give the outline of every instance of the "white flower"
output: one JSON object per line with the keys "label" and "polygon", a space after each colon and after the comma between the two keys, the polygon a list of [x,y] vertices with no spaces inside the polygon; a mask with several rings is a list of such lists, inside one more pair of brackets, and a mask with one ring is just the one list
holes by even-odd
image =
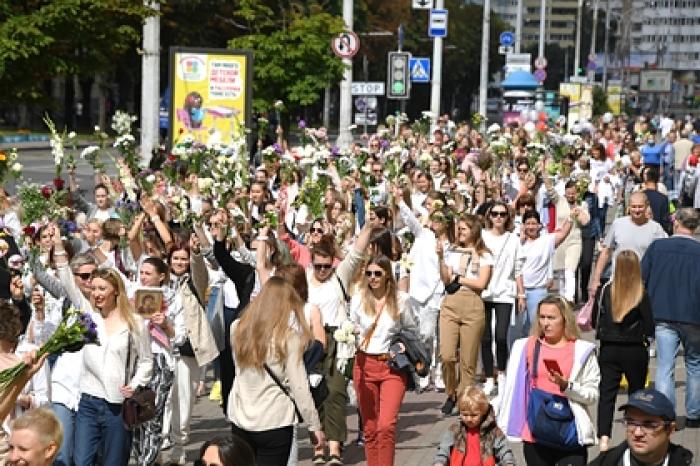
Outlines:
{"label": "white flower", "polygon": [[422,113],[422,117],[425,118],[427,118],[434,119],[435,117],[434,113],[433,113],[429,111],[423,111]]}
{"label": "white flower", "polygon": [[85,158],[100,150],[101,149],[97,146],[91,145],[93,146],[89,146],[84,149],[83,150],[80,155],[80,158]]}
{"label": "white flower", "polygon": [[175,205],[177,205],[179,204],[181,199],[180,196],[175,195],[171,197],[171,203]]}
{"label": "white flower", "polygon": [[274,104],[274,108],[277,110],[282,110],[284,106],[284,104],[282,100],[276,100]]}
{"label": "white flower", "polygon": [[354,124],[349,126],[346,128],[350,131],[354,131],[353,130],[357,129],[357,125]]}
{"label": "white flower", "polygon": [[149,174],[146,178],[146,180],[147,182],[152,184],[153,183],[156,181],[156,178],[154,174]]}
{"label": "white flower", "polygon": [[94,130],[97,133],[101,132],[101,129],[99,125],[95,125]]}
{"label": "white flower", "polygon": [[355,327],[353,323],[347,320],[342,323],[341,328],[343,332],[350,333],[354,332]]}
{"label": "white flower", "polygon": [[132,124],[137,120],[136,116],[129,115],[128,113],[118,110],[114,115],[112,119],[112,123],[111,128],[119,135],[125,135],[130,133]]}
{"label": "white flower", "polygon": [[74,131],[71,131],[67,136],[68,139],[72,139],[76,138],[77,135],[76,134]]}
{"label": "white flower", "polygon": [[493,123],[495,124],[490,125],[487,130],[487,133],[495,133],[500,131],[501,129],[500,125],[497,124],[497,123]]}
{"label": "white flower", "polygon": [[15,162],[11,167],[11,170],[16,173],[17,173],[21,172],[23,167],[22,166],[20,163]]}

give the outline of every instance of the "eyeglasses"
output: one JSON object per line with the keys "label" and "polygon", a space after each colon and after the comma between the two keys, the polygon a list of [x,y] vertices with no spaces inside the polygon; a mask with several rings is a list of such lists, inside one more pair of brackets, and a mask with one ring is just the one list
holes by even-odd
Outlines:
{"label": "eyeglasses", "polygon": [[375,277],[376,278],[381,278],[384,274],[384,272],[380,270],[366,270],[365,273],[366,277],[369,278]]}
{"label": "eyeglasses", "polygon": [[318,271],[325,270],[329,270],[333,268],[333,265],[331,264],[313,264],[314,269]]}
{"label": "eyeglasses", "polygon": [[318,227],[314,228],[311,228],[310,232],[311,231],[313,233],[318,233],[323,234],[324,232],[323,228],[319,228]]}
{"label": "eyeglasses", "polygon": [[81,280],[86,281],[90,279],[92,277],[93,273],[91,272],[86,272],[82,273],[75,273],[73,274],[81,279]]}
{"label": "eyeglasses", "polygon": [[630,432],[635,432],[637,428],[641,428],[642,432],[646,434],[652,434],[657,432],[671,423],[667,421],[639,421],[632,419],[627,418],[623,418],[622,423],[626,428]]}
{"label": "eyeglasses", "polygon": [[491,217],[496,218],[496,217],[507,218],[508,216],[508,212],[502,211],[492,211],[490,214]]}

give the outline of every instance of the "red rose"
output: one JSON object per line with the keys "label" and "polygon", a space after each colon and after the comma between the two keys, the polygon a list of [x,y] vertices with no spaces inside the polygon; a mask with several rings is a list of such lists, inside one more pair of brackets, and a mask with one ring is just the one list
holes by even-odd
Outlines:
{"label": "red rose", "polygon": [[167,160],[172,162],[176,161],[177,157],[175,155],[171,154],[169,154],[167,158]]}
{"label": "red rose", "polygon": [[63,189],[65,185],[65,181],[61,178],[55,178],[53,181],[53,183],[56,189],[60,191],[61,190]]}
{"label": "red rose", "polygon": [[45,185],[47,186],[42,187],[41,192],[42,196],[47,199],[49,199],[53,193],[53,189],[49,185]]}
{"label": "red rose", "polygon": [[30,225],[23,228],[23,232],[25,236],[33,237],[36,231],[34,227]]}

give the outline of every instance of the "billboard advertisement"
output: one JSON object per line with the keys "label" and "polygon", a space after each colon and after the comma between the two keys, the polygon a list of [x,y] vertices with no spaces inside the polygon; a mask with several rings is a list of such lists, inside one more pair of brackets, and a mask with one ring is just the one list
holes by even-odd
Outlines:
{"label": "billboard advertisement", "polygon": [[252,85],[253,55],[251,51],[243,51],[222,49],[174,48],[170,49],[170,85],[173,93],[170,101],[169,116],[170,126],[169,131],[171,144],[175,144],[183,135],[191,135],[195,140],[205,144],[213,140],[226,144],[232,142],[234,133],[244,124],[250,128],[252,112]]}
{"label": "billboard advertisement", "polygon": [[622,82],[618,80],[608,80],[607,97],[607,102],[612,114],[616,116],[621,114],[623,109]]}
{"label": "billboard advertisement", "polygon": [[560,98],[569,98],[569,111],[568,115],[564,115],[567,117],[567,123],[569,127],[576,122],[580,120],[581,102],[581,84],[577,83],[560,83],[559,90]]}
{"label": "billboard advertisement", "polygon": [[671,92],[672,86],[672,70],[640,70],[639,87],[639,92],[662,92],[664,93]]}

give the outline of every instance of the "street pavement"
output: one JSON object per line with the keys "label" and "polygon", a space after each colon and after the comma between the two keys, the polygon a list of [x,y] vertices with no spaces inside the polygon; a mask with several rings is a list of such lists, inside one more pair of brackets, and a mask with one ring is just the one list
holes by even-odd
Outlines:
{"label": "street pavement", "polygon": [[[433,466],[432,460],[441,436],[450,424],[457,421],[457,417],[444,418],[439,410],[445,398],[443,394],[432,391],[420,394],[407,393],[402,406],[397,425],[396,465],[407,466]],[[229,432],[218,403],[208,400],[207,396],[202,396],[196,403],[193,417],[190,444],[187,448],[188,463],[193,462],[202,443],[207,439]],[[342,456],[346,465],[365,465],[363,449],[357,447],[354,442],[357,437],[357,421],[356,408],[348,406],[348,444]],[[673,434],[672,441],[689,449],[694,453],[696,465],[700,460],[700,429],[691,429],[687,428]],[[677,413],[681,416],[685,417],[685,369],[683,359],[679,357],[676,363],[676,381]],[[301,432],[299,464],[303,466],[311,465],[312,450],[306,434]],[[613,446],[624,440],[624,430],[621,424],[621,413],[616,411],[613,429]],[[521,444],[511,444],[518,465],[525,465]],[[623,405],[627,398],[626,392],[620,392],[617,401],[617,406]],[[597,447],[591,447],[589,451],[589,461],[596,457],[598,453]],[[652,379],[655,371],[655,359],[651,359]],[[590,333],[584,337],[591,340],[594,334]]]}

